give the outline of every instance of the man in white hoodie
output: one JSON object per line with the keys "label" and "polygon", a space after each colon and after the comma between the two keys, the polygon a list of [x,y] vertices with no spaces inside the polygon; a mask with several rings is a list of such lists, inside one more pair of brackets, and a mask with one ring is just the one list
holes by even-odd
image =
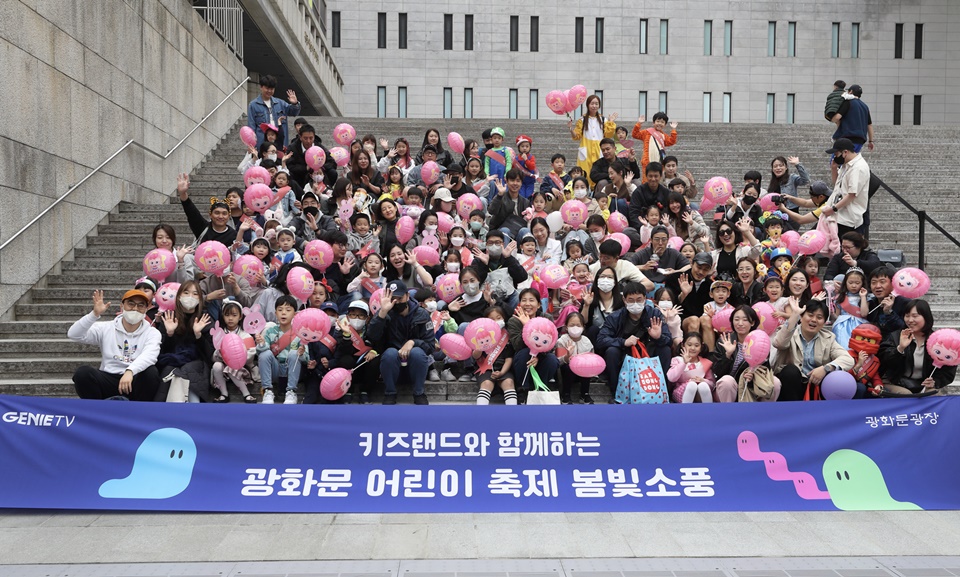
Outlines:
{"label": "man in white hoodie", "polygon": [[86,399],[105,399],[118,396],[124,396],[137,401],[152,401],[161,383],[158,371],[155,365],[160,351],[161,335],[144,317],[149,304],[149,297],[142,291],[134,289],[126,292],[122,300],[122,314],[111,322],[97,323],[99,317],[108,310],[111,303],[103,303],[103,292],[99,290],[93,292],[93,311],[75,322],[68,331],[67,337],[76,342],[100,346],[102,358],[99,370],[89,366],[82,366],[75,372],[73,379],[78,397]]}

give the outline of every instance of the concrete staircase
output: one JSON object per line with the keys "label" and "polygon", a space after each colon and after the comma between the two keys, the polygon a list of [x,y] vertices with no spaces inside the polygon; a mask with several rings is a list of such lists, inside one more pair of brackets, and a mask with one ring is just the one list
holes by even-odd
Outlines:
{"label": "concrete staircase", "polygon": [[[152,226],[163,221],[175,227],[180,242],[193,240],[177,199],[171,197],[171,204],[145,206],[121,205],[76,248],[72,260],[62,262],[58,272],[46,276],[15,305],[14,318],[0,323],[0,394],[74,396],[71,375],[79,364],[99,365],[99,353],[94,348],[69,342],[64,335],[71,323],[91,309],[90,292],[101,287],[117,311],[121,294],[141,275],[140,261],[150,247]],[[798,155],[814,179],[830,180],[824,151],[830,143],[829,126],[688,124],[679,126],[680,142],[670,150],[681,159],[681,170],[690,169],[701,184],[712,175],[725,174],[736,184],[746,170],[756,169],[767,175],[772,157]],[[885,182],[920,209],[925,209],[949,231],[960,233],[960,208],[953,185],[960,180],[960,169],[953,160],[960,155],[960,129],[932,127],[876,127],[877,151],[865,155],[872,168]],[[359,131],[390,139],[405,135],[416,150],[427,127],[437,127],[443,135],[454,129],[468,139],[495,125],[503,126],[511,143],[518,133],[531,136],[540,166],[548,168],[550,155],[560,150],[568,157],[568,166],[575,164],[575,143],[569,139],[565,125],[552,119],[539,121],[342,119],[310,118],[327,147],[333,146],[331,130],[338,122],[351,122]],[[928,296],[934,307],[938,327],[960,326],[960,250],[928,225],[926,262],[934,286]],[[910,266],[917,265],[918,219],[882,190],[871,201],[873,248],[898,248],[906,252]],[[243,186],[236,168],[244,152],[237,129],[227,135],[191,177],[191,194],[198,206],[204,206],[211,195],[221,195],[228,186]],[[476,397],[473,383],[430,383],[426,389],[431,402],[472,402]],[[596,384],[590,392],[599,403],[608,397],[605,387]]]}

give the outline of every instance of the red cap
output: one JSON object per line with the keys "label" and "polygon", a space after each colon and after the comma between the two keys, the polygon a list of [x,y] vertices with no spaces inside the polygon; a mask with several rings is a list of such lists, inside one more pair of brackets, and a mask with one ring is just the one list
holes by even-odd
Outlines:
{"label": "red cap", "polygon": [[531,144],[532,146],[532,140],[529,136],[521,134],[516,139],[516,145],[518,145],[523,142],[526,142]]}

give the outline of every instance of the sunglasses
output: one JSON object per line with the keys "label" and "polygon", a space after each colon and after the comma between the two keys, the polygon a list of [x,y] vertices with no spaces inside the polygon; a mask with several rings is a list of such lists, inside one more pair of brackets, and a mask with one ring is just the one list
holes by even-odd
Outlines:
{"label": "sunglasses", "polygon": [[719,235],[724,236],[731,234],[733,234],[733,231],[730,229],[724,229],[719,231]]}

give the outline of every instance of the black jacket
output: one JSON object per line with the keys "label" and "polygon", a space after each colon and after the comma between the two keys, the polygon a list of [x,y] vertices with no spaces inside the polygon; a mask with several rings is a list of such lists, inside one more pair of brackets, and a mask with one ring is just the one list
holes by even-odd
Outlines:
{"label": "black jacket", "polygon": [[683,318],[687,318],[692,316],[699,317],[703,315],[704,311],[704,307],[707,303],[712,301],[710,294],[711,279],[707,276],[697,289],[692,276],[687,273],[691,283],[694,283],[694,288],[686,298],[683,297],[679,284],[679,279],[680,275],[670,275],[664,285],[673,290],[680,302],[675,304],[681,305],[683,309]]}
{"label": "black jacket", "polygon": [[[855,259],[858,267],[864,271],[864,276],[868,279],[871,272],[882,264],[878,256],[875,252],[868,250],[863,250],[858,258]],[[838,275],[845,275],[851,266],[843,261],[843,253],[841,252],[832,257],[827,265],[824,277],[825,280],[831,280]]]}
{"label": "black jacket", "polygon": [[649,185],[645,182],[636,188],[631,195],[628,218],[630,225],[639,230],[641,225],[640,217],[645,216],[646,209],[650,206],[656,204],[663,208],[668,206],[669,191],[664,185],[659,184],[656,191],[650,189]]}
{"label": "black jacket", "polygon": [[[595,185],[601,181],[609,180],[609,172],[610,162],[602,156],[593,163],[590,173],[590,179]],[[628,161],[627,170],[633,172],[635,179],[642,177],[642,172],[636,160]],[[627,159],[619,159],[623,161]]]}
{"label": "black jacket", "polygon": [[763,290],[763,284],[756,280],[751,286],[749,290],[745,291],[742,281],[735,281],[733,285],[729,301],[734,307],[742,305],[752,306],[758,302],[764,300],[765,294]]}
{"label": "black jacket", "polygon": [[[297,140],[291,142],[290,149],[292,156],[286,164],[292,179],[303,187],[309,182],[313,172],[307,165],[305,158],[305,150],[301,141]],[[337,179],[337,165],[326,148],[321,145],[318,138],[314,144],[320,147],[326,155],[326,159],[322,167],[322,171],[324,175],[324,183],[329,187],[333,187]]]}
{"label": "black jacket", "polygon": [[516,236],[520,228],[526,226],[522,216],[516,216],[514,209],[516,204],[516,211],[522,215],[523,211],[530,206],[529,200],[519,195],[515,202],[510,196],[509,191],[502,195],[498,194],[493,195],[489,205],[489,210],[491,217],[489,228],[492,230],[501,228],[506,225],[512,232],[512,236]]}
{"label": "black jacket", "polygon": [[401,315],[391,309],[385,320],[378,314],[374,316],[368,327],[366,337],[376,350],[382,352],[389,348],[401,349],[408,340],[413,340],[416,347],[420,348],[428,355],[432,354],[435,348],[436,340],[430,313],[418,305],[414,300],[410,299],[408,305],[410,309],[408,315]]}
{"label": "black jacket", "polygon": [[[895,332],[886,336],[882,342],[878,353],[884,377],[894,384],[903,386],[900,379],[911,374],[914,369],[914,355],[917,345],[916,341],[911,342],[906,348],[902,354],[897,351],[899,344],[900,332]],[[932,376],[936,388],[940,389],[952,383],[956,376],[956,367],[945,366],[938,368],[934,371],[933,360],[926,348],[924,348],[924,358],[920,381]],[[913,392],[920,392],[921,388],[908,387]]]}

